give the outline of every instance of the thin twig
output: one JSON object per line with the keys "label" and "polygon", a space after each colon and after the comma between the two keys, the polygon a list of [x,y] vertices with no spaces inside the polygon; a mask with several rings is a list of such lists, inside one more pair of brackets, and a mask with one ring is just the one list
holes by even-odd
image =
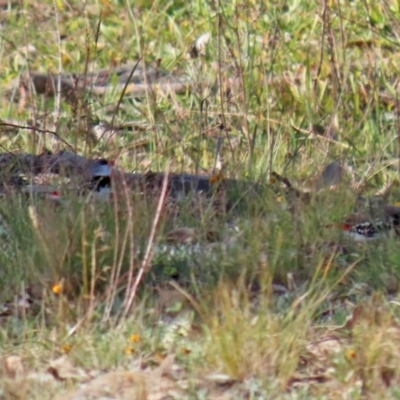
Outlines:
{"label": "thin twig", "polygon": [[52,135],[58,140],[65,144],[67,146],[75,153],[75,152],[72,146],[58,135],[56,132],[45,129],[41,129],[36,127],[27,126],[23,126],[16,124],[10,123],[0,122],[0,127],[4,126],[7,127],[11,127],[21,129],[25,129],[35,131],[42,133],[48,133]]}
{"label": "thin twig", "polygon": [[57,85],[57,89],[55,99],[55,113],[56,117],[57,125],[60,117],[61,99],[61,87],[62,65],[62,58],[61,47],[60,28],[59,17],[55,0],[53,0],[54,11],[55,15],[55,19],[57,31],[56,30],[57,35],[58,57],[58,68]]}
{"label": "thin twig", "polygon": [[[103,314],[102,322],[104,323],[109,321],[116,296],[118,292],[118,287],[120,283],[123,258],[123,256],[129,240],[130,242],[130,248],[132,254],[133,242],[133,226],[132,228],[133,220],[132,206],[130,202],[129,190],[124,179],[122,181],[122,188],[121,192],[124,194],[128,216],[127,214],[128,224],[123,236],[120,233],[120,227],[118,215],[119,199],[117,196],[114,200],[114,212],[116,224],[115,227],[115,244],[121,243],[121,246],[115,246],[113,266],[111,270],[110,283],[107,292],[105,310]],[[130,263],[133,264],[133,257],[131,253]],[[129,275],[133,275],[132,271]]]}
{"label": "thin twig", "polygon": [[110,124],[113,129],[114,126],[114,121],[117,114],[123,98],[126,92],[133,75],[135,72],[141,60],[141,58],[140,57],[132,69],[126,81],[122,91],[118,100],[117,105]]}
{"label": "thin twig", "polygon": [[124,318],[128,315],[132,307],[137,291],[139,285],[144,275],[150,267],[153,256],[153,251],[152,251],[158,227],[164,207],[167,196],[168,190],[169,174],[169,168],[167,168],[164,176],[163,183],[157,208],[156,213],[154,217],[152,226],[150,234],[147,245],[146,251],[140,268],[136,276],[135,282],[132,287],[127,287],[126,293],[126,297],[124,303],[122,312],[117,320],[117,324]]}

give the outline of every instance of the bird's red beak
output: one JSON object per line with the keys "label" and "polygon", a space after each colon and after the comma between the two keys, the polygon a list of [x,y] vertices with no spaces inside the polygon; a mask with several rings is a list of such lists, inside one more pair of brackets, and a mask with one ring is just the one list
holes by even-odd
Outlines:
{"label": "bird's red beak", "polygon": [[339,224],[339,225],[341,228],[342,229],[345,231],[347,231],[351,230],[352,226],[353,225],[346,223],[342,223],[344,224]]}
{"label": "bird's red beak", "polygon": [[53,200],[59,200],[61,197],[60,193],[58,191],[54,191],[50,193],[47,196],[48,199]]}

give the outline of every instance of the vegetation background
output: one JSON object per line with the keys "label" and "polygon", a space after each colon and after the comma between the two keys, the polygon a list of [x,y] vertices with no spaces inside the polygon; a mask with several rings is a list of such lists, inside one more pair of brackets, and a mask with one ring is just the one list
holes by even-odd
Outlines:
{"label": "vegetation background", "polygon": [[[62,188],[63,202],[56,207],[41,199],[16,195],[1,202],[0,300],[5,304],[0,317],[0,350],[3,360],[0,396],[5,399],[101,398],[106,384],[117,399],[183,399],[324,399],[399,398],[400,376],[398,278],[400,271],[400,251],[396,237],[366,246],[348,242],[334,226],[357,206],[357,197],[384,193],[388,201],[397,202],[400,146],[398,99],[400,4],[396,1],[367,2],[362,0],[309,2],[300,0],[219,2],[211,0],[179,1],[0,1],[0,106],[1,151],[38,153],[65,149],[65,141],[80,155],[113,159],[121,170],[142,172],[166,170],[214,175],[217,141],[223,137],[224,177],[257,182],[263,189],[259,194],[236,193],[234,213],[217,213],[211,201],[200,204],[194,213],[191,198],[182,201],[179,212],[156,216],[160,198],[148,199],[135,192],[125,196],[123,203],[93,203]],[[142,99],[121,95],[121,90],[111,89],[103,96],[82,93],[72,104],[59,94],[51,98],[22,92],[16,83],[27,72],[87,74],[140,59],[190,81],[190,91],[166,96],[151,89]],[[334,160],[344,166],[345,174],[340,185],[326,187],[322,178],[323,167]],[[183,228],[194,232],[196,246],[168,245],[170,233]],[[99,140],[91,129],[100,120],[120,127],[111,140]],[[80,392],[85,382],[124,370],[132,375],[118,375],[89,392]],[[294,196],[270,177],[273,170],[288,178],[302,195]],[[196,59],[189,55],[195,39],[207,33],[211,37]],[[127,277],[134,278],[144,271],[138,290]],[[211,246],[206,240],[211,231],[220,238]],[[156,249],[153,259],[146,259],[146,247]]]}

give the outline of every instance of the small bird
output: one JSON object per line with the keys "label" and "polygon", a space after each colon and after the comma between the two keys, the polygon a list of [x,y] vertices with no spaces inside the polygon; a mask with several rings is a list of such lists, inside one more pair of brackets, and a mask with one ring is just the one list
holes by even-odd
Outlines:
{"label": "small bird", "polygon": [[348,216],[344,222],[340,226],[346,234],[356,241],[365,242],[385,237],[390,231],[394,231],[396,234],[400,234],[400,207],[389,205],[383,207],[380,211],[378,211],[376,216],[368,216],[362,213],[355,213]]}
{"label": "small bird", "polygon": [[95,160],[90,164],[85,172],[85,176],[88,188],[93,192],[96,198],[109,200],[111,193],[112,186],[111,179],[112,170],[114,163],[105,159],[99,159]]}

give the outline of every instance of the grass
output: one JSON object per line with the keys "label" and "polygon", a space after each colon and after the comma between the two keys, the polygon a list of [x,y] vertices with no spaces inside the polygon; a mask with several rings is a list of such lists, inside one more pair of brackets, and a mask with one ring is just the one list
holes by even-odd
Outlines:
{"label": "grass", "polygon": [[[161,398],[168,390],[157,385],[168,381],[179,393],[172,398],[205,399],[282,399],[397,398],[400,377],[398,280],[400,255],[397,238],[366,246],[349,243],[331,226],[354,209],[357,195],[371,196],[398,180],[399,126],[397,111],[399,9],[397,3],[327,2],[317,5],[303,1],[269,2],[240,1],[230,4],[209,1],[133,2],[27,2],[6,2],[0,11],[1,121],[33,126],[32,130],[1,126],[1,151],[38,153],[66,149],[65,141],[78,153],[91,158],[108,157],[125,171],[161,171],[213,173],[218,137],[223,137],[222,151],[225,177],[254,180],[262,186],[262,192],[245,196],[238,189],[234,211],[217,213],[207,198],[193,209],[193,198],[181,199],[178,213],[167,202],[155,228],[158,201],[134,193],[124,194],[116,205],[96,204],[62,189],[63,203],[58,207],[44,200],[14,195],[0,202],[0,212],[5,229],[0,242],[0,301],[12,307],[0,313],[0,342],[3,361],[0,396],[5,399],[73,398],[64,393],[81,389],[84,383],[116,370],[133,371],[129,381],[138,399]],[[29,93],[24,101],[13,83],[28,71],[84,73],[139,59],[189,78],[193,87],[184,94],[165,96],[150,92],[143,98],[133,98],[111,89],[103,98],[86,92],[74,104],[57,95],[53,99]],[[317,183],[324,166],[336,159],[352,173],[336,189],[319,188]],[[195,228],[196,240],[208,249],[166,248],[169,232],[181,227]],[[105,143],[92,138],[88,126],[97,119],[124,126],[116,138]],[[298,190],[310,192],[309,202],[287,198],[279,182],[269,181],[273,170],[288,178]],[[202,33],[212,34],[204,55],[192,60],[187,54],[190,44]],[[142,266],[144,275],[130,306],[125,295],[133,293],[127,276],[135,277]],[[143,262],[149,242],[156,251],[150,263]],[[131,392],[118,387],[114,398],[134,398]],[[400,201],[396,183],[388,194],[390,203]],[[209,232],[219,235],[219,243],[208,245]],[[345,243],[345,252],[335,252],[336,243]],[[147,389],[132,383],[139,375]],[[53,131],[56,135],[42,133],[35,128]],[[78,398],[95,398],[94,391]],[[231,229],[234,221],[241,233]],[[147,388],[147,376],[154,383]]]}

